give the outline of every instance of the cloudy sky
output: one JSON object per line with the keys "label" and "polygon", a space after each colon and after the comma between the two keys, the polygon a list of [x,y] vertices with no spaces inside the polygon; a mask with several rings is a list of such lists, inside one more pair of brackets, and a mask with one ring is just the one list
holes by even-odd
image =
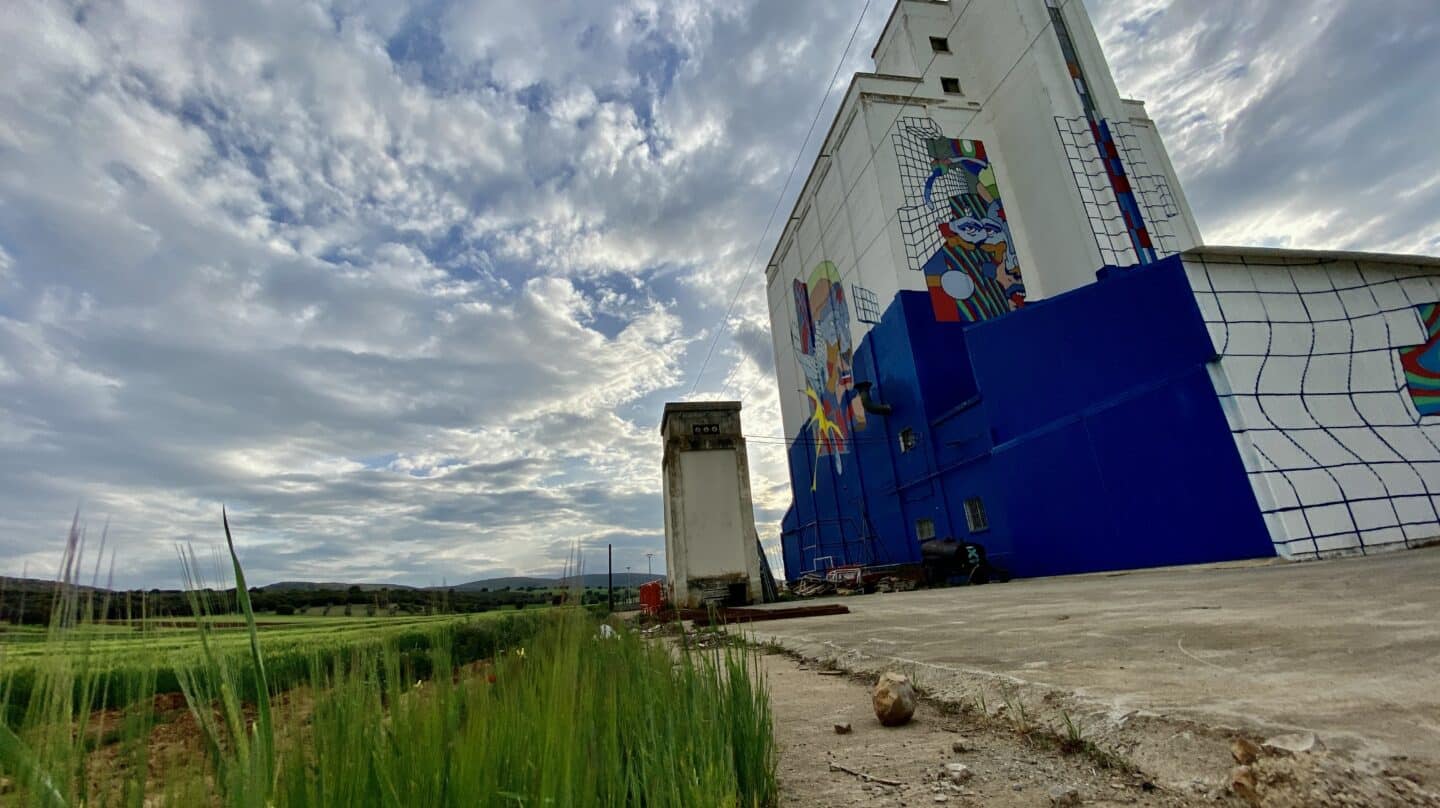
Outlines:
{"label": "cloudy sky", "polygon": [[[617,566],[645,569],[645,552],[662,550],[657,423],[663,401],[688,395],[725,308],[748,263],[864,0],[301,1],[11,0],[0,20],[0,573],[53,576],[66,526],[78,505],[93,537],[107,520],[118,585],[176,585],[175,542],[218,540],[220,503],[228,503],[251,580],[334,579],[436,584],[498,574],[556,572],[577,540],[594,570],[613,541]],[[1440,12],[1430,0],[1087,0],[1123,93],[1148,100],[1209,242],[1440,253],[1440,49]],[[748,433],[779,435],[760,269],[754,272],[699,387],[701,395],[744,397]],[[752,441],[759,527],[768,540],[788,500],[780,442]],[[861,69],[891,3],[873,0],[841,77]]]}

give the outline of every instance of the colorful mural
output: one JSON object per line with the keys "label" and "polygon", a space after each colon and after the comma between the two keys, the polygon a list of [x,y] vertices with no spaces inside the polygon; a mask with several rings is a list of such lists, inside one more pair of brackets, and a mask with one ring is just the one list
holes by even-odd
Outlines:
{"label": "colorful mural", "polygon": [[1048,0],[1047,5],[1055,32],[1075,88],[1080,98],[1090,130],[1112,189],[1138,262],[1143,265],[1155,262],[1158,257],[1138,201],[1114,138],[1109,122],[1102,117],[1093,98],[1059,2]]}
{"label": "colorful mural", "polygon": [[930,137],[926,143],[932,168],[922,191],[925,205],[936,206],[933,194],[937,181],[947,179],[947,187],[955,190],[944,203],[949,207],[938,223],[942,246],[923,266],[935,316],[940,321],[975,322],[996,317],[1024,305],[1025,291],[1012,237],[993,170],[981,141]]}
{"label": "colorful mural", "polygon": [[793,337],[806,384],[805,393],[810,402],[811,415],[807,425],[817,462],[812,468],[812,491],[816,485],[813,469],[818,468],[819,457],[834,456],[836,471],[844,473],[841,456],[848,452],[853,431],[865,429],[865,414],[854,387],[852,342],[848,306],[838,270],[832,262],[823,261],[812,271],[807,283],[797,279],[792,286],[797,316]]}
{"label": "colorful mural", "polygon": [[1440,414],[1440,304],[1429,303],[1416,307],[1426,328],[1428,338],[1425,343],[1400,351],[1400,356],[1406,379],[1406,388],[1417,411],[1421,416]]}

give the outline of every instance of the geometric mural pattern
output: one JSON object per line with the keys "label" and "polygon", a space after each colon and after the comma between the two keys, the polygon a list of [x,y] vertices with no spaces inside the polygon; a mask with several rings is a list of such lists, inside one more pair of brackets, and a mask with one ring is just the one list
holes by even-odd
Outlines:
{"label": "geometric mural pattern", "polygon": [[1436,351],[1435,301],[1440,301],[1440,268],[1350,261],[1315,261],[1291,265],[1207,254],[1186,259],[1186,272],[1220,360],[1211,365],[1212,376],[1276,548],[1282,556],[1304,558],[1401,548],[1440,537],[1440,417],[1425,417],[1438,411],[1406,371]]}
{"label": "geometric mural pattern", "polygon": [[[1103,259],[1108,266],[1147,265],[1175,251],[1152,226],[1157,222],[1155,206],[1159,206],[1165,221],[1179,214],[1172,201],[1167,206],[1168,184],[1155,172],[1139,173],[1136,158],[1143,153],[1128,126],[1110,121],[1101,114],[1063,13],[1063,0],[1047,0],[1047,9],[1056,38],[1084,114],[1077,118],[1056,117],[1056,124]],[[1147,183],[1152,193],[1147,201]]]}
{"label": "geometric mural pattern", "polygon": [[1404,369],[1407,390],[1417,410],[1422,416],[1440,414],[1440,305],[1431,303],[1417,306],[1416,310],[1427,332],[1427,342],[1401,352],[1401,364]]}
{"label": "geometric mural pattern", "polygon": [[943,174],[932,180],[933,162],[928,145],[931,140],[945,137],[938,124],[930,118],[906,117],[897,123],[893,137],[900,175],[903,203],[898,213],[909,269],[922,273],[925,265],[944,245],[939,227],[951,217],[948,206],[928,204],[930,199],[947,199],[966,192],[961,175],[957,173]]}
{"label": "geometric mural pattern", "polygon": [[[1136,239],[1114,190],[1115,186],[1090,122],[1084,117],[1071,118],[1055,117],[1057,130],[1104,265],[1124,267],[1143,263],[1136,252]],[[1179,251],[1171,220],[1179,217],[1179,210],[1167,180],[1145,160],[1138,137],[1128,123],[1108,123],[1118,158],[1127,168],[1126,186],[1133,192],[1133,204],[1137,206],[1147,224],[1145,242],[1152,246],[1157,258],[1164,258]]]}
{"label": "geometric mural pattern", "polygon": [[881,312],[878,298],[874,292],[862,286],[852,285],[852,296],[857,318],[861,322],[869,324],[879,324],[881,316]]}
{"label": "geometric mural pattern", "polygon": [[936,138],[928,143],[934,165],[928,184],[947,174],[960,174],[964,191],[943,202],[932,195],[927,201],[930,205],[948,209],[948,220],[938,225],[944,246],[923,266],[934,313],[941,322],[975,322],[997,317],[1024,305],[1025,292],[1020,265],[994,172],[982,141]]}
{"label": "geometric mural pattern", "polygon": [[948,322],[975,322],[1000,316],[1024,305],[1025,293],[1021,270],[994,169],[982,141],[946,138],[932,119],[906,118],[899,122],[894,138],[904,203],[897,212],[910,269],[923,271],[937,320]]}

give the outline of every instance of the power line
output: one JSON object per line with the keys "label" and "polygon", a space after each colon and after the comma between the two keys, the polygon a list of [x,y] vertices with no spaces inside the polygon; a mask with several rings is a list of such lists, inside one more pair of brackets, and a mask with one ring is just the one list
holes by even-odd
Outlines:
{"label": "power line", "polygon": [[788,174],[750,259],[711,341],[705,357],[692,385],[691,396],[696,392],[720,338],[724,332],[737,301],[752,271],[773,220],[785,197],[785,193],[805,152],[805,148],[821,115],[870,4],[871,0],[865,0],[864,5],[827,86],[825,94],[817,109]]}

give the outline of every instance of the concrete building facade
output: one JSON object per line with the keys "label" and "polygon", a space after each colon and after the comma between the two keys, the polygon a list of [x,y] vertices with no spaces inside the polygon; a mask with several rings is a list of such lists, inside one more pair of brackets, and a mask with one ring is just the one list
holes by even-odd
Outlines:
{"label": "concrete building facade", "polygon": [[666,562],[673,603],[684,608],[696,608],[708,602],[743,605],[762,601],[761,567],[749,480],[748,457],[741,427],[739,402],[667,403],[662,419]]}
{"label": "concrete building facade", "polygon": [[1433,261],[1205,247],[1158,132],[1140,102],[1121,97],[1081,0],[898,0],[874,50],[875,72],[855,75],[767,267],[767,291],[795,503],[784,520],[782,545],[788,579],[835,564],[917,562],[920,540],[948,536],[984,544],[992,560],[1023,576],[1284,554],[1302,556],[1411,544],[1439,533],[1440,453],[1424,415],[1440,410],[1440,386],[1428,397],[1434,327]]}

